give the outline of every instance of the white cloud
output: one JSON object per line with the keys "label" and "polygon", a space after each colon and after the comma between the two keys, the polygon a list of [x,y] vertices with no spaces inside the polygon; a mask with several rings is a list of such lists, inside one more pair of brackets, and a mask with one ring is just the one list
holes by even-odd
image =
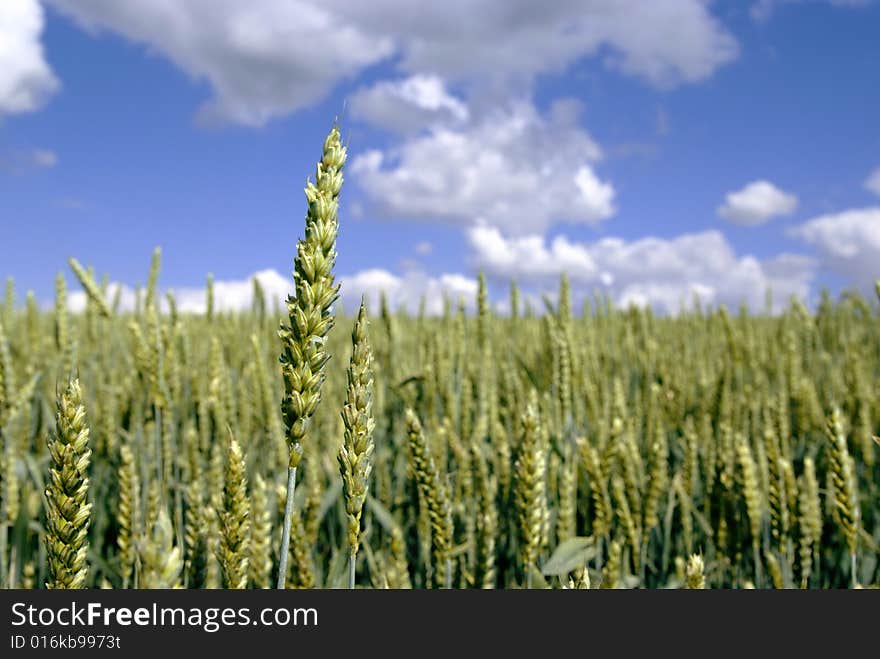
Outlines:
{"label": "white cloud", "polygon": [[600,272],[599,267],[586,245],[571,242],[564,236],[557,237],[548,246],[542,235],[530,235],[507,238],[497,228],[486,225],[481,225],[469,229],[466,234],[470,246],[474,252],[475,264],[497,278],[543,281],[554,280],[563,272],[567,272],[574,281],[595,282]]}
{"label": "white cloud", "polygon": [[[118,293],[119,297],[119,311],[131,311],[135,309],[137,295],[135,290],[128,286],[119,282],[110,282],[107,287],[106,300],[112,304]],[[86,308],[87,300],[86,293],[80,289],[69,291],[67,298],[67,306],[70,311],[76,313],[82,312]]]}
{"label": "white cloud", "polygon": [[[522,301],[528,300],[538,314],[543,309],[542,296],[554,299],[562,271],[569,275],[575,304],[579,304],[597,289],[606,289],[618,305],[651,305],[661,313],[675,313],[684,306],[690,306],[697,295],[704,305],[725,304],[732,308],[744,301],[754,309],[763,308],[767,288],[773,290],[775,309],[783,308],[791,295],[806,298],[814,270],[812,259],[787,253],[763,262],[749,256],[736,256],[719,231],[689,234],[670,240],[647,238],[631,242],[609,237],[593,243],[578,243],[561,236],[548,243],[538,236],[506,238],[497,229],[483,226],[470,229],[466,234],[474,267],[484,270],[491,279],[518,280]],[[363,295],[371,312],[378,313],[381,293],[385,291],[390,307],[417,314],[423,297],[428,315],[441,315],[445,298],[455,305],[462,299],[470,312],[474,309],[478,286],[476,277],[460,273],[429,274],[415,267],[398,274],[376,267],[337,277],[340,287],[340,305],[349,313],[355,313]],[[268,268],[241,279],[215,279],[214,302],[217,312],[250,310],[253,302],[253,277],[257,278],[264,289],[268,306],[283,309],[283,302],[292,291],[292,278]],[[179,312],[205,313],[206,293],[204,286],[172,288]],[[135,309],[136,290],[115,281],[108,286],[107,300],[112,301],[119,290],[121,312]],[[85,308],[86,295],[78,288],[67,295],[69,308],[77,313]],[[506,296],[493,304],[501,312],[508,310]],[[164,288],[160,293],[161,310],[167,310]]]}
{"label": "white cloud", "polygon": [[530,103],[520,102],[507,109],[489,113],[459,129],[434,126],[427,134],[407,140],[400,147],[387,151],[371,150],[355,158],[350,170],[359,184],[384,214],[401,218],[440,221],[465,225],[481,220],[514,233],[540,232],[558,220],[593,225],[615,213],[613,186],[597,177],[591,165],[601,157],[601,149],[578,124],[570,102],[561,101],[550,113],[548,118],[541,117]]}
{"label": "white cloud", "polygon": [[797,208],[798,200],[795,195],[784,192],[767,180],[758,180],[748,184],[740,190],[726,194],[725,203],[718,207],[717,211],[720,216],[734,223],[750,226],[759,225],[774,217],[792,214]]}
{"label": "white cloud", "polygon": [[806,298],[813,272],[813,262],[806,257],[788,254],[763,262],[751,256],[737,256],[719,231],[683,235],[672,239],[648,237],[629,242],[618,238],[605,238],[592,243],[574,242],[561,235],[548,243],[539,235],[507,238],[495,227],[481,226],[470,229],[467,234],[475,265],[494,277],[506,280],[513,278],[525,285],[532,283],[552,291],[563,271],[567,273],[574,289],[585,295],[596,287],[606,287],[619,304],[649,304],[664,312],[675,312],[683,305],[689,305],[696,294],[706,304],[725,304],[732,307],[744,301],[754,309],[762,308],[767,288],[772,290],[776,304],[781,307],[791,295]]}
{"label": "white cloud", "polygon": [[487,76],[523,79],[541,73],[558,72],[577,60],[601,53],[605,64],[659,85],[702,80],[739,54],[736,41],[711,14],[703,0],[666,0],[657,3],[640,0],[561,0],[550,3],[536,3],[532,0],[446,0],[441,3],[414,3],[403,0],[374,0],[368,3],[330,0],[330,4],[372,31],[393,34],[401,56],[400,67],[409,72],[429,72],[456,79]]}
{"label": "white cloud", "polygon": [[328,8],[324,2],[299,0],[256,0],[246,3],[235,0],[213,0],[209,2],[180,2],[173,0],[49,0],[52,6],[72,16],[90,30],[105,28],[121,34],[168,58],[194,79],[209,81],[215,96],[201,108],[200,117],[207,121],[230,121],[250,125],[261,125],[271,119],[310,105],[325,95],[336,83],[385,58],[392,53],[392,40],[381,34],[369,34],[339,11]]}
{"label": "white cloud", "polygon": [[171,60],[192,78],[209,82],[214,96],[202,110],[204,117],[257,125],[318,101],[340,82],[383,60],[393,59],[405,74],[434,74],[449,80],[506,86],[529,85],[537,74],[560,72],[584,57],[600,55],[605,65],[661,86],[703,80],[739,54],[735,38],[713,17],[705,0],[666,0],[657,3],[640,0],[565,0],[542,4],[529,0],[446,0],[441,3],[414,3],[408,0],[374,0],[365,3],[348,0],[225,0],[179,2],[168,0],[46,0],[88,28],[112,30]]}
{"label": "white cloud", "polygon": [[868,190],[877,195],[880,196],[880,167],[878,167],[872,171],[866,179],[863,186]]}
{"label": "white cloud", "polygon": [[427,255],[431,253],[433,249],[432,244],[428,241],[422,241],[416,244],[415,249],[416,253],[420,255]]}
{"label": "white cloud", "polygon": [[[370,311],[378,314],[380,293],[385,290],[391,309],[403,308],[412,313],[417,312],[421,297],[425,296],[427,313],[433,315],[442,314],[444,294],[455,302],[462,297],[469,308],[473,307],[477,289],[476,279],[457,273],[448,273],[435,277],[413,269],[398,276],[384,269],[369,269],[336,278],[341,285],[340,298],[342,306],[350,313],[355,313],[360,303],[361,296],[365,294]],[[261,283],[270,310],[276,302],[283,311],[283,302],[293,291],[292,277],[285,276],[273,269],[263,269],[243,279],[215,279],[214,284],[214,309],[220,312],[249,310],[253,305],[253,278]],[[200,314],[206,311],[206,287],[171,287],[179,312]],[[137,293],[132,287],[118,282],[108,284],[107,300],[111,303],[119,290],[121,311],[132,311],[135,307]],[[86,294],[81,290],[74,290],[68,294],[68,308],[74,312],[81,312],[86,307]],[[165,293],[168,289],[162,289],[159,306],[164,312],[168,309]]]}
{"label": "white cloud", "polygon": [[417,313],[421,298],[425,296],[426,312],[430,315],[438,315],[443,312],[444,295],[455,303],[459,298],[463,298],[468,308],[472,308],[475,300],[478,286],[476,279],[458,273],[447,273],[435,278],[419,271],[411,270],[399,276],[383,269],[368,269],[352,275],[340,277],[341,291],[340,296],[345,309],[354,311],[359,306],[362,295],[366,296],[367,304],[372,313],[378,313],[381,293],[385,292],[389,305],[393,309],[403,308],[412,313]]}
{"label": "white cloud", "polygon": [[817,247],[820,251],[826,267],[847,277],[854,283],[866,290],[873,286],[874,279],[880,278],[880,207],[867,207],[869,208],[847,210],[839,213],[820,216],[807,221],[792,231],[794,235]]}
{"label": "white cloud", "polygon": [[45,59],[40,39],[44,24],[43,9],[37,0],[3,0],[0,4],[0,115],[30,112],[39,109],[60,85]]}
{"label": "white cloud", "polygon": [[[257,272],[245,279],[237,280],[215,280],[213,285],[214,307],[217,311],[237,311],[249,309],[253,301],[253,278],[257,279],[263,288],[269,308],[272,309],[272,301],[278,301],[279,305],[293,289],[293,277],[285,277],[273,269],[266,269]],[[174,288],[173,290],[178,309],[183,312],[204,313],[207,307],[206,291],[205,287]]]}
{"label": "white cloud", "polygon": [[374,125],[393,132],[408,133],[417,131],[428,125],[465,122],[468,118],[469,112],[467,106],[448,92],[444,83],[439,77],[428,75],[415,75],[405,79],[396,81],[382,81],[371,87],[362,89],[355,93],[351,100],[352,115]]}
{"label": "white cloud", "polygon": [[[273,269],[265,269],[239,280],[214,280],[214,309],[221,312],[250,310],[253,300],[253,278],[257,279],[263,288],[269,308],[273,307],[273,301],[277,301],[280,307],[288,294],[293,291],[292,277],[285,277]],[[169,310],[165,294],[169,291],[173,293],[178,311],[186,313],[205,313],[207,306],[206,287],[179,287],[161,290],[159,299],[161,311]],[[119,310],[124,312],[135,310],[137,294],[135,289],[123,283],[113,282],[108,284],[106,298],[111,303],[119,291]],[[75,290],[68,295],[68,307],[71,311],[78,312],[84,310],[86,303],[86,294],[81,290]]]}

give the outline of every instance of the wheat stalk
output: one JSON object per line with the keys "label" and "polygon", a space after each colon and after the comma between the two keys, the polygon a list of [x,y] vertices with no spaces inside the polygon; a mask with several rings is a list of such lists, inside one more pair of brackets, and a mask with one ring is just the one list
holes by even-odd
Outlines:
{"label": "wheat stalk", "polygon": [[107,318],[111,317],[112,312],[106,301],[104,295],[95,281],[93,276],[74,258],[69,258],[69,264],[87,295],[88,299],[95,305],[101,315]]}
{"label": "wheat stalk", "polygon": [[223,492],[223,507],[220,513],[220,540],[218,555],[223,577],[223,587],[229,589],[246,589],[248,580],[248,566],[250,558],[250,533],[251,529],[250,504],[247,494],[247,483],[245,458],[238,442],[230,436],[227,452]]}
{"label": "wheat stalk", "polygon": [[497,487],[491,478],[483,451],[475,444],[471,445],[471,466],[473,470],[474,486],[477,492],[476,549],[476,568],[474,578],[476,586],[486,589],[496,587],[496,536],[498,532],[498,514],[495,502]]}
{"label": "wheat stalk", "polygon": [[806,588],[811,577],[815,554],[821,541],[823,524],[818,482],[816,477],[814,460],[807,456],[804,460],[804,467],[799,490],[798,509],[799,513],[800,539],[799,550],[802,588]]}
{"label": "wheat stalk", "polygon": [[851,566],[851,579],[853,588],[857,585],[857,547],[860,522],[860,512],[854,463],[848,449],[846,437],[843,430],[843,422],[840,410],[834,407],[827,428],[827,434],[830,445],[829,457],[831,477],[834,489],[834,519],[843,532],[849,551]]}
{"label": "wheat stalk", "polygon": [[140,519],[140,480],[133,453],[129,445],[121,445],[120,450],[120,464],[117,474],[119,486],[119,497],[117,511],[117,521],[118,527],[117,542],[123,588],[127,588],[132,572],[136,572],[136,564],[138,555],[137,544],[141,534]]}
{"label": "wheat stalk", "polygon": [[79,381],[75,379],[69,381],[64,392],[57,397],[55,430],[48,442],[50,460],[49,483],[45,491],[47,524],[45,541],[48,563],[49,577],[45,587],[59,589],[76,589],[85,587],[88,570],[86,559],[88,548],[88,531],[92,505],[87,501],[89,485],[88,470],[91,453],[89,446],[89,429]]}
{"label": "wheat stalk", "polygon": [[753,550],[756,582],[760,582],[761,531],[763,526],[764,512],[764,504],[758,481],[757,469],[750,446],[745,437],[739,437],[735,448],[737,459],[742,470],[743,480],[743,486]]}
{"label": "wheat stalk", "polygon": [[352,334],[352,353],[349,366],[347,396],[341,414],[344,426],[344,440],[337,457],[343,484],[343,490],[348,526],[347,536],[350,562],[349,587],[354,588],[356,559],[360,542],[360,526],[363,507],[367,492],[369,477],[372,470],[373,439],[374,421],[372,413],[372,357],[367,330],[368,323],[365,306],[362,300]]}
{"label": "wheat stalk", "polygon": [[173,589],[181,587],[180,577],[183,567],[183,560],[180,547],[174,544],[174,533],[169,514],[164,507],[158,511],[149,540],[145,544],[140,558],[143,565],[143,575],[141,587],[147,589]]}
{"label": "wheat stalk", "polygon": [[302,457],[302,442],[307,433],[308,422],[320,402],[320,390],[325,378],[324,367],[329,357],[325,347],[327,336],[334,322],[332,306],[338,295],[339,286],[334,284],[332,270],[336,256],[336,239],[338,228],[338,200],[343,181],[342,170],[346,157],[346,148],[341,144],[339,130],[335,125],[325,140],[322,159],[317,166],[315,184],[308,183],[305,190],[308,206],[304,239],[298,241],[294,269],[295,293],[287,298],[289,324],[282,325],[279,334],[282,344],[281,364],[284,381],[284,394],[281,405],[289,449],[287,497],[282,535],[281,561],[277,587],[284,588],[297,468]]}
{"label": "wheat stalk", "polygon": [[452,515],[446,484],[443,480],[425,438],[420,421],[412,409],[406,409],[407,431],[412,472],[417,482],[420,500],[427,511],[430,519],[432,552],[434,557],[435,581],[447,588],[451,588],[452,569],[450,555],[453,534]]}
{"label": "wheat stalk", "polygon": [[543,442],[534,399],[528,406],[520,421],[521,430],[519,455],[515,465],[515,500],[518,518],[521,543],[520,550],[520,560],[526,579],[527,587],[531,588],[531,570],[536,566],[539,555],[547,541],[547,524],[549,515],[546,496],[546,452]]}

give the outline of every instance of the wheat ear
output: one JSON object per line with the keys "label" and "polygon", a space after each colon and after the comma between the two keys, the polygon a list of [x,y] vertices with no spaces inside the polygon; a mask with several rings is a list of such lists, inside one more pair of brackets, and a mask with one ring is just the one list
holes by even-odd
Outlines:
{"label": "wheat ear", "polygon": [[[418,418],[411,409],[406,409],[407,432],[409,443],[412,472],[415,477],[422,505],[426,506],[430,520],[432,548],[434,557],[435,581],[444,585],[447,589],[451,587],[451,560],[450,555],[453,531],[451,508],[447,491],[446,483],[442,479],[428,445]],[[441,579],[441,565],[445,570]]]}
{"label": "wheat ear", "polygon": [[515,499],[521,543],[520,548],[520,558],[526,578],[527,587],[531,588],[531,571],[536,566],[539,554],[546,543],[548,515],[546,488],[546,468],[547,458],[538,418],[536,402],[533,397],[521,419],[521,437],[519,455],[515,464]]}
{"label": "wheat ear", "polygon": [[854,462],[849,452],[840,411],[835,407],[828,423],[827,434],[830,444],[830,470],[834,493],[834,518],[845,537],[850,554],[852,587],[857,586],[857,551],[858,531],[860,523],[860,514]]}
{"label": "wheat ear", "polygon": [[248,565],[250,557],[250,504],[247,494],[246,464],[241,448],[235,439],[230,438],[227,455],[223,492],[223,509],[220,515],[220,541],[218,556],[222,571],[224,589],[246,589],[248,580]]}
{"label": "wheat ear", "polygon": [[55,430],[48,443],[50,458],[49,483],[45,492],[47,508],[47,526],[45,539],[48,561],[49,577],[45,587],[56,589],[75,589],[84,588],[88,573],[87,554],[91,504],[87,502],[89,480],[87,475],[91,453],[89,446],[89,429],[79,381],[74,379],[69,381],[65,390],[57,399]]}
{"label": "wheat ear", "polygon": [[347,535],[349,550],[349,587],[354,588],[356,559],[360,542],[360,522],[372,466],[374,420],[372,413],[372,355],[368,338],[366,311],[363,300],[352,333],[352,354],[348,371],[347,397],[341,414],[344,426],[344,440],[337,457],[342,480],[348,530]]}
{"label": "wheat ear", "polygon": [[693,553],[688,559],[686,569],[686,583],[688,589],[705,589],[705,581],[703,560],[701,556]]}
{"label": "wheat ear", "polygon": [[117,514],[117,523],[118,527],[117,542],[123,588],[127,588],[131,575],[136,568],[137,554],[137,543],[140,537],[140,495],[141,491],[138,471],[132,450],[129,445],[125,444],[120,447],[120,465],[117,472],[119,487]]}
{"label": "wheat ear", "polygon": [[143,565],[143,578],[140,586],[145,589],[176,589],[181,587],[180,576],[183,569],[183,559],[180,547],[175,545],[173,527],[167,509],[162,506],[157,513],[150,538],[145,544],[141,558]]}
{"label": "wheat ear", "polygon": [[112,314],[111,310],[107,303],[101,290],[94,278],[76,259],[71,257],[68,263],[85,291],[87,296],[95,305],[102,316],[109,318]]}

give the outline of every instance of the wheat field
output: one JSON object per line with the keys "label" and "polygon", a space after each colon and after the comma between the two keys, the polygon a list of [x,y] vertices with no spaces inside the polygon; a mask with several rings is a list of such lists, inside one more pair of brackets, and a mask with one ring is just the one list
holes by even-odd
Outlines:
{"label": "wheat field", "polygon": [[465,300],[445,299],[442,316],[409,315],[383,304],[349,315],[336,303],[335,238],[346,222],[339,206],[346,153],[335,127],[328,136],[313,181],[308,184],[306,222],[290,222],[295,291],[288,300],[270,300],[255,279],[253,308],[244,312],[218,312],[208,285],[205,314],[177,312],[172,295],[159,299],[160,251],[133,311],[125,311],[92,272],[72,259],[69,265],[89,297],[83,313],[68,312],[65,277],[58,275],[55,309],[42,311],[31,294],[21,306],[10,278],[0,319],[0,586],[23,588],[525,588],[840,588],[877,586],[880,498],[877,436],[880,413],[880,317],[876,302],[853,294],[823,298],[814,313],[795,300],[779,315],[693,306],[672,317],[641,308],[617,308],[600,295],[575,310],[571,286],[563,276],[556,299],[532,309],[511,283],[509,315],[493,313],[482,275],[474,314],[465,313]]}

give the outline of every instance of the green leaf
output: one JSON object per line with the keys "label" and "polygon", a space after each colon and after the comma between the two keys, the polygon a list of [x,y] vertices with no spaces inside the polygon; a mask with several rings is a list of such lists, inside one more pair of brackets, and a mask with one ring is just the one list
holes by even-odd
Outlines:
{"label": "green leaf", "polygon": [[578,568],[584,567],[587,561],[595,557],[596,551],[593,537],[572,537],[559,544],[551,556],[544,564],[541,571],[544,576],[562,576]]}
{"label": "green leaf", "polygon": [[347,545],[346,548],[335,550],[330,562],[326,582],[326,587],[330,589],[344,589],[348,588],[348,559],[349,557]]}
{"label": "green leaf", "polygon": [[375,518],[385,531],[391,533],[398,525],[392,514],[380,501],[367,494],[366,503]]}

